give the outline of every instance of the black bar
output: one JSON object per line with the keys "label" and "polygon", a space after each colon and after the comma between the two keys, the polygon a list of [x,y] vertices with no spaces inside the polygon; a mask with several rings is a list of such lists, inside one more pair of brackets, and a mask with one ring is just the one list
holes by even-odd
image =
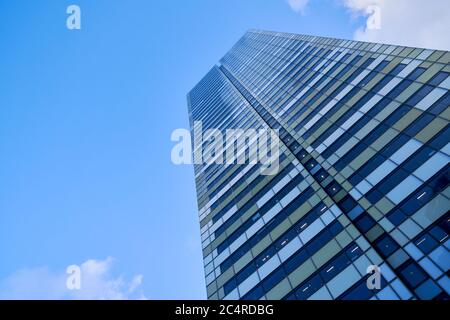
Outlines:
{"label": "black bar", "polygon": [[449,305],[447,301],[247,301],[146,301],[0,301],[0,307],[5,318],[10,314],[16,318],[20,315],[30,313],[36,317],[40,315],[50,316],[55,315],[59,320],[66,317],[84,319],[96,316],[103,318],[110,313],[116,318],[133,319],[157,319],[161,320],[172,319],[254,319],[305,319],[310,318],[319,319],[328,314],[336,318],[344,317],[349,318],[356,317],[360,319],[365,318],[368,314],[383,317],[392,309],[400,309],[391,312],[401,311],[403,318],[407,312],[414,313],[424,310],[429,313],[432,309],[433,314],[444,314]]}

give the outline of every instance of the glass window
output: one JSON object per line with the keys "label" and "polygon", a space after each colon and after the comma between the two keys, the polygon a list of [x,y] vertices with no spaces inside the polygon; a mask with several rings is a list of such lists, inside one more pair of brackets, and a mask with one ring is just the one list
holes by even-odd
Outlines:
{"label": "glass window", "polygon": [[350,262],[348,258],[345,254],[340,254],[339,256],[335,258],[332,262],[326,265],[321,272],[321,275],[325,281],[326,282],[330,281],[333,278],[338,274],[350,264]]}
{"label": "glass window", "polygon": [[366,232],[370,230],[376,223],[374,219],[369,215],[367,214],[365,214],[363,215],[355,221],[355,223],[361,231],[365,233]]}
{"label": "glass window", "polygon": [[427,234],[426,234],[422,236],[417,238],[418,239],[414,242],[416,245],[423,253],[428,254],[438,246],[438,243],[434,238]]}
{"label": "glass window", "polygon": [[388,257],[393,253],[399,248],[399,246],[389,235],[385,234],[383,237],[376,241],[376,247],[381,251],[384,256],[384,257]]}
{"label": "glass window", "polygon": [[449,76],[449,73],[447,72],[440,71],[429,81],[427,82],[432,85],[437,86]]}
{"label": "glass window", "polygon": [[391,223],[392,223],[397,226],[399,225],[407,219],[407,217],[399,208],[388,215],[387,217]]}
{"label": "glass window", "polygon": [[367,179],[372,185],[376,185],[379,182],[396,168],[397,166],[393,161],[387,160],[376,169],[368,176],[367,175]]}
{"label": "glass window", "polygon": [[415,263],[411,263],[402,269],[400,273],[403,277],[403,278],[411,287],[415,288],[421,283],[427,279],[426,273]]}
{"label": "glass window", "polygon": [[424,181],[426,181],[430,178],[442,168],[449,163],[450,158],[442,153],[440,152],[439,152],[435,154],[421,166],[415,171],[415,175]]}
{"label": "glass window", "polygon": [[391,160],[392,160],[398,164],[400,164],[404,161],[421,147],[423,144],[419,142],[419,141],[415,139],[411,139],[405,144],[396,152],[391,156]]}
{"label": "glass window", "polygon": [[266,292],[270,291],[270,290],[284,278],[287,276],[282,268],[279,268],[265,279],[262,284],[265,291]]}
{"label": "glass window", "polygon": [[306,283],[296,290],[296,295],[299,300],[305,300],[307,299],[319,289],[323,286],[323,283],[321,278],[318,274],[310,279],[305,282]]}
{"label": "glass window", "polygon": [[418,103],[417,103],[416,107],[422,110],[427,110],[439,99],[444,95],[447,91],[441,88],[436,88],[432,91]]}
{"label": "glass window", "polygon": [[288,274],[292,272],[297,268],[304,262],[309,258],[309,256],[306,251],[307,250],[300,250],[291,257],[284,265],[285,270]]}
{"label": "glass window", "polygon": [[259,285],[256,287],[242,298],[244,300],[257,300],[261,298],[264,294],[264,291],[262,285]]}
{"label": "glass window", "polygon": [[404,180],[400,183],[400,184],[387,194],[387,196],[393,203],[397,204],[407,197],[407,196],[421,185],[421,181],[415,177],[413,176],[409,176]]}

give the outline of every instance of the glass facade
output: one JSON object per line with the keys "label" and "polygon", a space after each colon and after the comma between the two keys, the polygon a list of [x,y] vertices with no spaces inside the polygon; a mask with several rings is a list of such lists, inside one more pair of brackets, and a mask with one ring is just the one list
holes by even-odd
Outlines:
{"label": "glass facade", "polygon": [[[449,184],[450,134],[450,52],[301,35],[249,30],[188,95],[188,106],[192,132],[196,121],[201,121],[204,130],[214,128],[225,131],[230,128],[277,129],[281,140],[279,171],[273,175],[261,175],[260,164],[229,165],[199,164],[194,165],[208,299],[448,299],[450,292],[449,268],[450,190]],[[366,281],[374,274],[368,271],[369,266],[379,266],[381,273],[381,286],[370,290]]]}

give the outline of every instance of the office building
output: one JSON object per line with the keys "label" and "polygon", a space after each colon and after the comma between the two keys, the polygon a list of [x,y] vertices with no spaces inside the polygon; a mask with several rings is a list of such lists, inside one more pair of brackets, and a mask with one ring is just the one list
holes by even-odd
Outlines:
{"label": "office building", "polygon": [[450,292],[449,267],[450,190],[449,186],[450,132],[450,52],[436,50],[255,30],[249,30],[188,95],[188,106],[192,131],[196,122],[201,122],[204,130],[215,128],[223,132],[229,128],[278,130],[280,141],[279,170],[273,175],[261,175],[260,164],[195,164],[195,174],[208,299],[448,299]]}

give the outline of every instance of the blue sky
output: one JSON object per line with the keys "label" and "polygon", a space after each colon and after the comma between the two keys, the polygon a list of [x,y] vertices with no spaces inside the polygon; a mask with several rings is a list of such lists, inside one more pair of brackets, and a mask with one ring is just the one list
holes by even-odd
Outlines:
{"label": "blue sky", "polygon": [[[179,299],[201,299],[206,297],[204,282],[193,171],[191,167],[172,165],[170,133],[177,128],[189,128],[185,95],[249,28],[253,28],[347,38],[351,39],[366,22],[354,7],[344,6],[341,0],[312,0],[298,13],[284,0],[195,0],[191,1],[57,0],[17,0],[0,2],[0,137],[0,285],[0,298],[17,297],[67,298],[66,294],[54,289],[50,284],[54,279],[57,287],[68,265],[85,263],[86,270],[99,270],[98,285],[89,297],[99,297],[105,290],[123,294],[124,298]],[[66,7],[71,4],[79,4],[82,14],[82,29],[71,31],[66,28]]]}

